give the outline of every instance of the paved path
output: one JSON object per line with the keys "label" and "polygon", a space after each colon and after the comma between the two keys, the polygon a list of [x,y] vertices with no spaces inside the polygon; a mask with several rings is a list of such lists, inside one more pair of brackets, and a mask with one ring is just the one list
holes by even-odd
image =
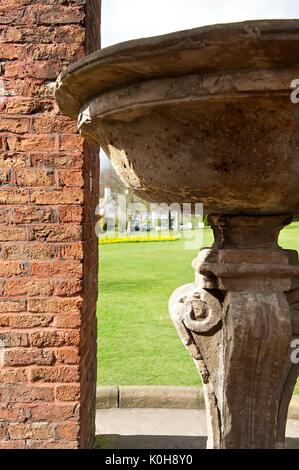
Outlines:
{"label": "paved path", "polygon": [[[206,445],[206,438],[207,432],[205,410],[165,409],[133,409],[115,408],[117,409],[97,410],[96,422],[97,444],[100,448],[121,449],[148,449],[152,448],[165,449],[171,448],[178,449],[192,449],[199,448],[204,449]],[[290,448],[299,448],[299,421],[295,420],[288,420],[287,433],[287,446]]]}

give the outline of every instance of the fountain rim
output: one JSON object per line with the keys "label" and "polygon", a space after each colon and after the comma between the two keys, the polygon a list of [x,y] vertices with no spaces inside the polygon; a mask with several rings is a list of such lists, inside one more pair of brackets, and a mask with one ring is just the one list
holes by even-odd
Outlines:
{"label": "fountain rim", "polygon": [[[153,37],[132,40],[120,43],[98,50],[67,67],[59,76],[56,83],[55,96],[61,111],[66,115],[76,120],[82,107],[93,98],[107,92],[139,82],[156,78],[180,76],[195,73],[209,73],[236,70],[253,69],[252,57],[240,53],[247,51],[261,51],[265,55],[258,57],[256,69],[273,67],[273,57],[267,56],[264,47],[270,41],[272,46],[288,39],[299,44],[299,19],[256,20],[234,23],[210,25]],[[193,69],[184,70],[184,63],[178,55],[190,51],[197,51],[196,57],[201,60],[195,62]],[[161,63],[157,66],[157,58],[168,57],[174,53],[173,65],[167,66]],[[296,55],[291,51],[282,67],[287,64],[296,66]],[[214,53],[218,46],[224,51],[223,56]],[[242,64],[238,58],[237,51],[242,57]]]}

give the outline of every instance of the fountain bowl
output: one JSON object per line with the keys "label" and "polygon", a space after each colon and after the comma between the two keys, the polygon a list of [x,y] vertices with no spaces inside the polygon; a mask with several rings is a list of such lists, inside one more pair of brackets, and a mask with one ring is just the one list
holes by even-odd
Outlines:
{"label": "fountain bowl", "polygon": [[61,111],[73,119],[78,119],[78,127],[83,136],[101,146],[107,154],[122,181],[138,195],[152,202],[179,203],[202,202],[206,213],[243,214],[283,214],[299,212],[299,105],[291,101],[292,85],[299,76],[299,20],[263,20],[203,27],[156,37],[125,42],[100,50],[69,66],[57,80],[56,97]]}

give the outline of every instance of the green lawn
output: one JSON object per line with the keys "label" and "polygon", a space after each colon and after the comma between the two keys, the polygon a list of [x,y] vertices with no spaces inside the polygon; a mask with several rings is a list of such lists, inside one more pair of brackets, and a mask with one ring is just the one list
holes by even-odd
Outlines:
{"label": "green lawn", "polygon": [[[167,304],[170,295],[177,286],[194,281],[194,271],[191,264],[199,249],[185,249],[183,240],[167,242],[130,243],[111,245],[101,245],[100,250],[100,281],[99,296],[98,383],[105,385],[111,384],[124,385],[146,384],[195,385],[200,383],[196,370],[189,355],[182,345],[169,318]],[[279,243],[285,248],[299,249],[299,222],[283,230]],[[210,230],[205,228],[204,246],[210,246],[213,238]]]}

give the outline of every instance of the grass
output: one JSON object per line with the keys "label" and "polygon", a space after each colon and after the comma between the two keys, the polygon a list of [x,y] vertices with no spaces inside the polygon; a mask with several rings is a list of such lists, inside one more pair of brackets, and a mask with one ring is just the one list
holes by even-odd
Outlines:
{"label": "grass", "polygon": [[[147,384],[164,385],[195,385],[201,383],[190,356],[181,343],[169,317],[167,305],[170,294],[179,286],[194,280],[194,271],[190,264],[198,252],[198,248],[186,250],[183,240],[172,241],[104,245],[100,247],[100,282],[98,311],[99,309],[99,339],[98,382],[103,385],[142,385]],[[295,223],[283,230],[279,243],[285,248],[299,249],[299,223]],[[204,246],[210,246],[213,239],[211,230],[204,229]],[[299,393],[299,387],[297,383],[297,393]]]}

